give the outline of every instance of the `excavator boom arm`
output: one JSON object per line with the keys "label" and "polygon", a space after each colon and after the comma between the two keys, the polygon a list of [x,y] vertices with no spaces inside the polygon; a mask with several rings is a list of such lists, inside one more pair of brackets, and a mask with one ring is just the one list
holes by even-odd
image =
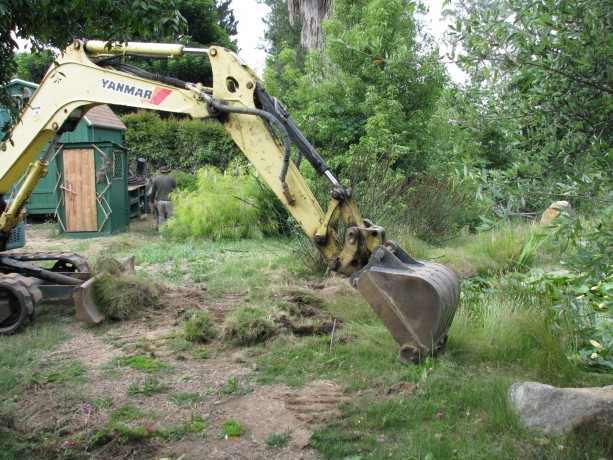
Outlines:
{"label": "excavator boom arm", "polygon": [[[450,270],[440,265],[415,261],[392,241],[388,241],[384,229],[362,218],[350,188],[340,184],[326,163],[304,137],[282,105],[268,94],[256,74],[233,52],[218,46],[200,49],[171,44],[133,43],[112,44],[100,41],[76,41],[66,49],[51,67],[12,131],[10,141],[2,144],[0,155],[0,194],[5,194],[24,172],[28,173],[17,195],[0,215],[0,237],[7,235],[23,217],[25,203],[46,170],[45,156],[31,167],[29,166],[52,137],[55,142],[63,132],[73,129],[86,111],[95,105],[108,104],[183,114],[196,119],[216,117],[329,263],[329,269],[351,276],[351,282],[367,299],[401,346],[401,361],[419,361],[443,348],[459,296],[459,282]],[[185,55],[207,55],[211,63],[213,87],[207,88],[200,84],[154,75],[122,62],[124,57],[130,55],[178,58]],[[319,175],[329,181],[332,188],[327,210],[322,209],[290,156],[292,143]],[[342,218],[346,226],[344,241],[339,240],[338,225]]]}

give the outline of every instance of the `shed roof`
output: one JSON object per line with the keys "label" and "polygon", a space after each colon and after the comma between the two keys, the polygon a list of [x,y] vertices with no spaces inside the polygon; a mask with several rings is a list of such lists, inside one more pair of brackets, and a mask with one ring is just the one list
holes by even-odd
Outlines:
{"label": "shed roof", "polygon": [[86,113],[84,118],[89,126],[107,127],[125,131],[127,128],[108,105],[101,105],[90,108]]}

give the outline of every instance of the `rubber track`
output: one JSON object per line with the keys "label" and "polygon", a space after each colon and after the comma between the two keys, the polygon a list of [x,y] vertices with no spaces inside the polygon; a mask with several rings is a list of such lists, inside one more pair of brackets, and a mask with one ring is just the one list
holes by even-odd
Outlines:
{"label": "rubber track", "polygon": [[[43,295],[39,288],[37,287],[32,278],[25,277],[15,273],[12,273],[4,275],[0,275],[0,288],[3,288],[13,292],[18,298],[22,308],[26,308],[27,316],[30,317],[36,312],[43,297]],[[15,330],[19,329],[21,326],[20,324]]]}
{"label": "rubber track", "polygon": [[80,254],[68,251],[61,251],[59,252],[37,252],[15,253],[9,253],[5,256],[24,262],[35,261],[47,261],[52,260],[68,263],[75,267],[78,272],[87,272],[92,271],[88,261],[82,256]]}

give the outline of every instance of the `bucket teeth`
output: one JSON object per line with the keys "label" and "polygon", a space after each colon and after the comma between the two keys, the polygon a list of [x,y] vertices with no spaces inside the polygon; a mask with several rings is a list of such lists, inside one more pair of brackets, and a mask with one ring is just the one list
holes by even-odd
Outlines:
{"label": "bucket teeth", "polygon": [[416,261],[400,248],[395,248],[394,254],[385,246],[377,246],[373,252],[373,256],[368,264],[351,278],[352,285],[356,287],[377,314],[401,347],[400,360],[405,363],[419,363],[443,350],[447,339],[447,334],[458,304],[460,293],[459,280],[449,268],[437,263]]}

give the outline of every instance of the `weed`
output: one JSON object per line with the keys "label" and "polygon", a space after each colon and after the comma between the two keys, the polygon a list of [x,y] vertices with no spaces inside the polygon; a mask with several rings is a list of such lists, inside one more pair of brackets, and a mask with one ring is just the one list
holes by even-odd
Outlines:
{"label": "weed", "polygon": [[208,359],[210,355],[209,350],[205,348],[197,348],[192,351],[192,358],[195,359]]}
{"label": "weed", "polygon": [[0,336],[0,369],[0,394],[8,394],[22,382],[22,375],[32,369],[36,369],[39,361],[44,352],[54,349],[69,338],[69,334],[64,329],[61,324],[57,324],[55,315],[45,315],[46,321],[39,321],[19,334],[11,336]]}
{"label": "weed", "polygon": [[269,448],[281,448],[285,446],[289,440],[293,431],[288,428],[284,432],[280,433],[274,433],[268,436],[266,440],[266,443]]}
{"label": "weed", "polygon": [[71,381],[82,382],[85,380],[85,366],[81,363],[77,361],[70,361],[48,373],[45,378],[48,383],[62,383]]}
{"label": "weed", "polygon": [[148,279],[142,278],[135,275],[125,274],[118,276],[107,273],[103,273],[94,280],[93,294],[93,298],[100,311],[106,318],[114,320],[123,320],[131,318],[137,318],[141,316],[143,311],[156,307],[159,295],[159,291],[155,284]]}
{"label": "weed", "polygon": [[203,418],[196,414],[192,413],[189,422],[185,422],[179,425],[160,431],[155,432],[156,436],[166,441],[178,441],[182,439],[187,435],[193,433],[201,433],[206,427],[206,425]]}
{"label": "weed", "polygon": [[200,342],[204,343],[209,342],[214,339],[219,335],[219,330],[213,322],[212,318],[209,312],[199,310],[195,310],[186,313],[185,315],[186,321],[183,328],[185,337],[188,341],[195,342]]}
{"label": "weed", "polygon": [[178,354],[189,351],[193,348],[193,344],[184,338],[180,337],[178,338],[174,338],[166,342],[168,347],[173,353]]}
{"label": "weed", "polygon": [[254,391],[252,386],[245,383],[241,383],[239,379],[235,377],[231,377],[228,381],[226,385],[220,392],[221,394],[230,395],[228,394],[240,395],[244,395],[250,393]]}
{"label": "weed", "polygon": [[105,409],[109,409],[113,404],[113,399],[110,397],[106,397],[104,398],[99,398],[92,401],[91,404],[92,407],[97,410]]}
{"label": "weed", "polygon": [[167,386],[159,381],[156,377],[152,376],[146,376],[143,382],[139,384],[135,383],[131,384],[127,391],[128,395],[132,396],[136,394],[142,394],[146,396],[151,396],[155,394],[164,392],[166,390]]}
{"label": "weed", "polygon": [[234,419],[230,418],[221,423],[220,427],[225,435],[229,437],[237,437],[241,436],[244,432],[244,426],[242,425]]}
{"label": "weed", "polygon": [[147,416],[148,414],[141,410],[138,406],[131,404],[127,404],[110,413],[109,423],[120,422],[126,422],[130,421],[139,420]]}
{"label": "weed", "polygon": [[184,407],[192,405],[197,403],[203,400],[202,396],[197,393],[192,393],[187,392],[183,393],[176,393],[169,395],[167,399],[171,402],[175,404],[180,407]]}
{"label": "weed", "polygon": [[171,365],[165,362],[145,356],[137,355],[138,356],[126,357],[120,357],[114,358],[113,363],[119,366],[127,366],[146,373],[153,373],[165,370],[172,369]]}
{"label": "weed", "polygon": [[94,446],[100,446],[108,444],[112,442],[116,442],[122,445],[147,438],[150,434],[145,426],[132,427],[121,423],[117,423],[112,426],[104,428],[93,434],[90,438],[90,443]]}

